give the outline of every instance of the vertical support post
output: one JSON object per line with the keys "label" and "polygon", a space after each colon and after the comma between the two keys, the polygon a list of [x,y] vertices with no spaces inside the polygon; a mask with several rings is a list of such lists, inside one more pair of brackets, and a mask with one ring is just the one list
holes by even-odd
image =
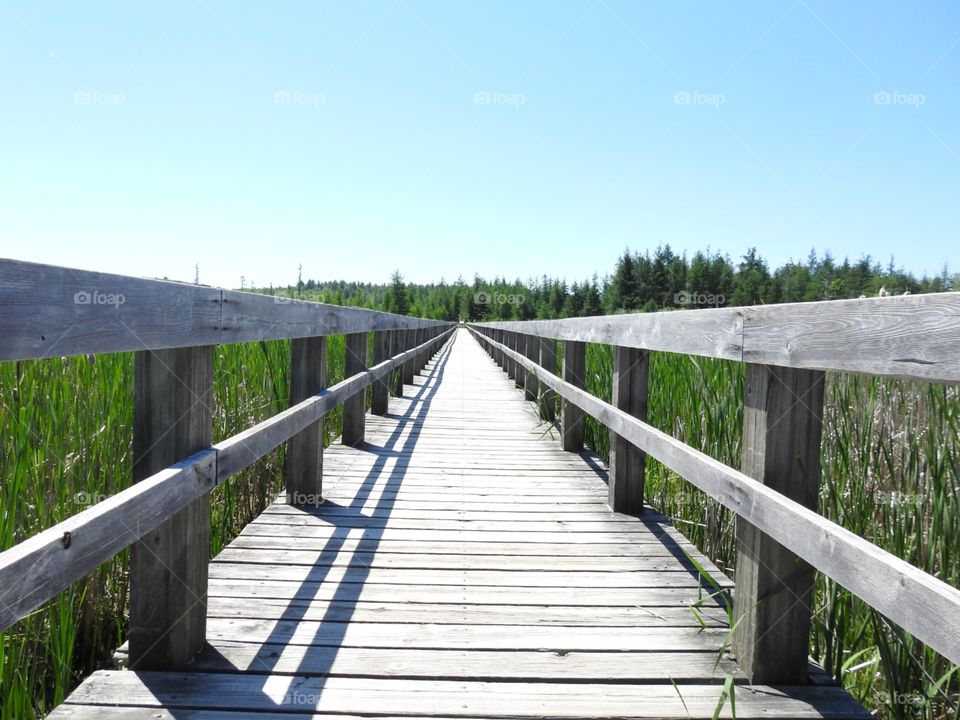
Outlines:
{"label": "vertical support post", "polygon": [[[515,380],[516,374],[516,364],[512,357],[505,356],[505,366],[508,379]],[[507,348],[511,350],[516,350],[516,334],[511,331],[504,331],[504,343]]]}
{"label": "vertical support post", "polygon": [[[366,391],[365,389],[348,398],[343,403],[343,426],[341,440],[342,444],[355,447],[363,443],[365,430]],[[367,369],[368,333],[362,332],[345,335],[345,379]]]}
{"label": "vertical support post", "polygon": [[[129,647],[131,668],[139,670],[183,670],[205,644],[208,564],[210,548],[210,497],[204,494],[132,545],[130,565],[130,602]],[[213,366],[213,346],[136,352],[134,369],[133,482],[139,482],[179,460],[212,444]]]}
{"label": "vertical support post", "polygon": [[[608,503],[615,512],[634,514],[642,513],[644,501],[645,453],[611,430],[610,437],[608,491]],[[649,355],[646,350],[629,347],[613,346],[612,403],[615,407],[628,413],[641,420],[646,421],[647,409]]]}
{"label": "vertical support post", "polygon": [[[426,366],[429,358],[427,347],[419,351],[416,369],[417,367],[417,374],[420,374]],[[418,329],[416,334],[417,338],[417,344],[420,345],[424,344],[428,338],[426,329]]]}
{"label": "vertical support post", "polygon": [[[287,502],[292,505],[319,505],[322,497],[322,478],[324,418],[320,418],[288,441],[285,462],[285,474]],[[327,337],[310,337],[291,340],[290,406],[304,400],[327,386]]]}
{"label": "vertical support post", "polygon": [[[402,369],[403,383],[406,385],[412,385],[414,380],[416,359],[412,357],[402,364]],[[415,339],[417,331],[412,329],[402,330],[404,337],[404,350],[412,350],[416,345]]]}
{"label": "vertical support post", "polygon": [[[801,684],[806,681],[812,594],[814,575],[809,565],[745,521],[737,517],[737,554],[734,645],[738,664],[752,683]],[[742,472],[810,509],[817,509],[825,374],[821,371],[746,364]]]}
{"label": "vertical support post", "polygon": [[[514,380],[516,388],[525,388],[527,372],[524,366],[515,360],[514,365]],[[512,349],[518,354],[522,356],[526,356],[526,335],[521,333],[514,333],[513,338],[514,342]]]}
{"label": "vertical support post", "polygon": [[[493,351],[495,360],[498,366],[502,368],[504,367],[504,357],[502,351],[498,348]],[[503,330],[496,329],[491,331],[491,339],[497,342],[503,343]]]}
{"label": "vertical support post", "polygon": [[[525,399],[532,402],[537,402],[538,398],[539,382],[535,373],[531,370],[525,370],[524,375]],[[524,335],[524,348],[523,353],[527,359],[538,363],[539,359],[539,338],[534,335]]]}
{"label": "vertical support post", "polygon": [[[402,366],[394,369],[391,373],[391,394],[395,397],[402,397],[403,391]],[[400,354],[404,349],[404,330],[394,330],[390,332],[391,340],[391,357]]]}
{"label": "vertical support post", "polygon": [[[561,405],[561,421],[562,447],[565,451],[578,453],[583,451],[584,444],[584,431],[585,415],[581,409],[563,398]],[[586,385],[585,381],[586,369],[586,343],[577,341],[567,340],[563,344],[563,379],[578,388],[584,389]]]}
{"label": "vertical support post", "polygon": [[[539,363],[546,373],[556,374],[556,340],[551,338],[539,338]],[[541,419],[552,421],[556,419],[556,393],[544,385],[541,391],[540,404]]]}
{"label": "vertical support post", "polygon": [[[371,413],[377,415],[386,415],[389,411],[389,374],[373,384],[371,391]],[[373,365],[375,366],[389,359],[391,342],[391,331],[383,330],[374,332],[374,348]]]}

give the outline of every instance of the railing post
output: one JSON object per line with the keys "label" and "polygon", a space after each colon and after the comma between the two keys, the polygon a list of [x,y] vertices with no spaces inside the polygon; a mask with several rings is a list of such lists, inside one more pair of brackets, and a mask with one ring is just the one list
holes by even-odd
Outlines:
{"label": "railing post", "polygon": [[[342,444],[355,447],[363,443],[365,430],[366,390],[364,389],[345,400],[343,404],[343,425],[341,439]],[[348,378],[367,369],[368,337],[368,332],[363,332],[345,335],[345,350],[344,377]]]}
{"label": "railing post", "polygon": [[[496,362],[499,367],[504,368],[504,353],[498,348],[494,350],[494,355]],[[492,330],[491,339],[497,342],[503,343],[503,330],[497,329]]]}
{"label": "railing post", "polygon": [[[748,523],[738,517],[736,526],[737,546],[734,647],[738,663],[751,683],[803,684],[807,678],[808,646],[814,576],[810,566]],[[810,509],[817,510],[824,387],[824,372],[817,370],[793,369],[748,363],[746,367],[742,469],[744,473]]]}
{"label": "railing post", "polygon": [[[645,453],[611,430],[610,437],[608,489],[608,503],[615,512],[634,514],[642,512],[644,503]],[[629,347],[613,346],[612,403],[615,407],[628,413],[641,420],[646,422],[647,406],[649,354],[646,350]]]}
{"label": "railing post", "polygon": [[[546,373],[556,374],[556,340],[551,338],[539,338],[539,363]],[[556,417],[556,393],[544,384],[541,390],[540,406],[541,418],[552,422]]]}
{"label": "railing post", "polygon": [[[386,415],[389,410],[389,374],[371,385],[371,413],[377,415]],[[389,359],[391,342],[391,331],[383,330],[374,332],[374,347],[373,366],[377,365]]]}
{"label": "railing post", "polygon": [[[429,358],[428,348],[423,348],[418,352],[417,373],[420,374],[426,366]],[[423,328],[417,330],[417,344],[420,345],[426,343],[428,339],[427,329]]]}
{"label": "railing post", "polygon": [[[321,418],[290,439],[287,444],[285,463],[285,475],[287,503],[291,505],[319,505],[322,495],[322,478],[324,418]],[[291,339],[290,405],[294,405],[308,398],[327,386],[327,337],[308,337]]]}
{"label": "railing post", "polygon": [[[205,643],[208,564],[210,548],[210,497],[204,494],[132,545],[130,564],[130,596],[129,651],[131,668],[138,670],[183,670]],[[134,376],[133,481],[138,482],[174,463],[212,444],[213,368],[214,347],[199,347],[136,352]]]}
{"label": "railing post", "polygon": [[[518,388],[525,388],[527,373],[526,368],[515,360],[514,376],[515,386]],[[526,357],[526,335],[522,333],[514,333],[514,344],[512,348],[518,355]],[[523,396],[526,397],[526,392]]]}
{"label": "railing post", "polygon": [[[585,416],[581,409],[563,398],[561,405],[561,420],[562,448],[566,451],[579,453],[584,449],[584,428]],[[585,381],[586,357],[586,343],[577,341],[567,340],[563,342],[563,379],[578,388],[584,389],[586,385]]]}
{"label": "railing post", "polygon": [[[408,385],[412,385],[414,381],[416,359],[413,356],[402,364],[402,370],[403,384]],[[415,337],[417,331],[412,329],[402,330],[404,337],[404,350],[412,350],[416,345]]]}
{"label": "railing post", "polygon": [[[524,386],[525,390],[524,395],[525,399],[532,402],[537,402],[538,396],[539,383],[533,370],[524,370]],[[536,363],[539,361],[539,338],[533,334],[524,335],[524,346],[523,353],[526,358]]]}
{"label": "railing post", "polygon": [[[508,379],[515,380],[516,376],[516,363],[511,356],[505,356],[505,368]],[[511,350],[516,350],[516,334],[511,331],[504,331],[504,345]]]}
{"label": "railing post", "polygon": [[[401,365],[393,370],[390,375],[391,383],[391,394],[395,397],[402,397],[403,393],[403,370]],[[399,354],[404,351],[405,338],[404,331],[398,329],[390,332],[391,340],[391,348],[390,353],[392,357]]]}

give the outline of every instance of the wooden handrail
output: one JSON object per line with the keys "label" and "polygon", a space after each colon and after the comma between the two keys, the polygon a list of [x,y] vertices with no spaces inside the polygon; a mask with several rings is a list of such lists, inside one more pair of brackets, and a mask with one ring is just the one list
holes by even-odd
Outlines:
{"label": "wooden handrail", "polygon": [[393,370],[428,349],[438,347],[456,328],[450,328],[443,333],[351,377],[246,430],[197,453],[108,498],[1,553],[0,560],[0,632],[116,554],[159,526],[170,517],[232,476],[256,461],[345,401],[386,376]]}
{"label": "wooden handrail", "polygon": [[450,323],[375,311],[168,281],[152,280],[4,259],[0,259],[0,361],[131,351],[152,350],[381,331],[450,327]]}
{"label": "wooden handrail", "polygon": [[711,357],[785,367],[845,371],[946,383],[960,383],[960,292],[729,308],[688,310],[549,320],[475,323],[475,327],[483,327],[545,338],[606,344]]}
{"label": "wooden handrail", "polygon": [[[544,324],[536,322],[467,326],[488,351],[535,375],[541,385],[549,388],[688,481],[785,548],[843,586],[952,662],[960,663],[960,626],[954,620],[960,612],[960,591],[847,530],[753,478],[718,461],[549,372],[523,354],[489,336],[494,332],[518,333],[517,328],[530,327],[543,332]],[[956,302],[952,293],[950,307]]]}

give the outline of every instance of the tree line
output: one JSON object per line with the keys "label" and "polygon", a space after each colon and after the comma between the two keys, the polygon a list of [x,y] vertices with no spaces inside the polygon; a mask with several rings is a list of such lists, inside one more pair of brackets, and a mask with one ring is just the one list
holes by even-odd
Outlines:
{"label": "tree line", "polygon": [[652,250],[623,252],[610,275],[568,283],[565,279],[543,276],[522,281],[475,276],[470,284],[459,277],[455,282],[407,283],[398,269],[387,283],[301,280],[285,288],[270,288],[263,291],[331,304],[355,306],[441,320],[520,320],[588,316],[628,312],[783,303],[946,291],[960,287],[960,274],[950,274],[945,266],[939,275],[918,278],[890,261],[885,267],[868,256],[852,263],[847,259],[837,263],[828,251],[821,256],[812,249],[805,262],[791,261],[773,270],[753,247],[736,262],[720,252],[698,251],[691,258],[674,252],[668,244]]}

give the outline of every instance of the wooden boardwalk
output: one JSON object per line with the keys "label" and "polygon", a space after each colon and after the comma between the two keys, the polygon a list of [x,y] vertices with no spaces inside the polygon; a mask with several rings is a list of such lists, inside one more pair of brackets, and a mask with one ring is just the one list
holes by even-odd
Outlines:
{"label": "wooden boardwalk", "polygon": [[[324,453],[325,503],[314,509],[293,508],[278,500],[210,564],[207,646],[190,673],[101,671],[88,678],[50,718],[244,719],[255,718],[396,716],[400,717],[711,718],[728,674],[735,676],[737,718],[868,717],[841,689],[829,686],[772,688],[744,684],[734,662],[720,651],[728,639],[726,610],[711,600],[688,554],[727,588],[731,583],[661,516],[649,509],[642,519],[611,513],[606,506],[605,469],[592,456],[563,453],[551,431],[465,329],[460,330],[383,417],[367,416],[366,444],[356,449],[334,444]],[[689,606],[701,599],[700,620]]]}

